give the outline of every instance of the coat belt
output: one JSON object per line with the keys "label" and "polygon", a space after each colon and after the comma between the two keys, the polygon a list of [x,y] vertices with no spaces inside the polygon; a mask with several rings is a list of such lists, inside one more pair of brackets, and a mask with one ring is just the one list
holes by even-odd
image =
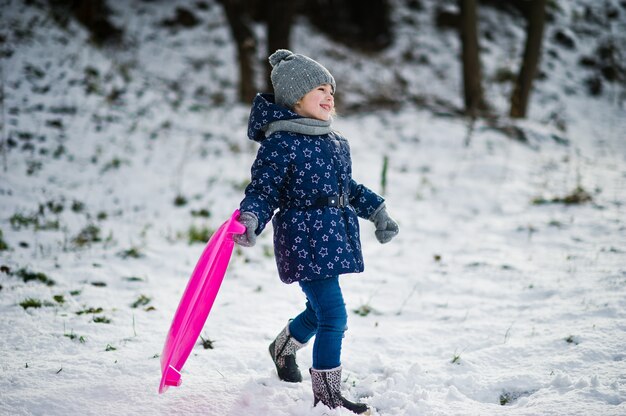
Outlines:
{"label": "coat belt", "polygon": [[325,196],[317,198],[310,206],[303,205],[301,201],[284,201],[281,205],[281,210],[286,209],[300,209],[298,210],[316,209],[328,207],[344,208],[349,205],[349,198],[347,194],[337,195]]}
{"label": "coat belt", "polygon": [[345,195],[334,195],[326,197],[321,197],[317,199],[313,206],[317,208],[320,208],[328,206],[333,207],[343,208],[349,205],[349,200],[348,196],[344,194]]}

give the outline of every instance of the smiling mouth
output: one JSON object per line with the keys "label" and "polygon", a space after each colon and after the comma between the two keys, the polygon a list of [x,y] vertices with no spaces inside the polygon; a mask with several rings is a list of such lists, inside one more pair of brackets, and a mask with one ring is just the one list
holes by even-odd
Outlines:
{"label": "smiling mouth", "polygon": [[324,110],[329,111],[330,111],[331,106],[327,104],[321,104],[320,107],[322,107]]}

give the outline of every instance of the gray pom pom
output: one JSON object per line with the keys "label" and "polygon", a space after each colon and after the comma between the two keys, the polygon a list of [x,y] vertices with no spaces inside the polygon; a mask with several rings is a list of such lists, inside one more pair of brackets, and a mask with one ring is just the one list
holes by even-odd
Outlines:
{"label": "gray pom pom", "polygon": [[277,49],[268,59],[273,68],[274,67],[280,62],[293,55],[294,54],[290,51],[285,49]]}

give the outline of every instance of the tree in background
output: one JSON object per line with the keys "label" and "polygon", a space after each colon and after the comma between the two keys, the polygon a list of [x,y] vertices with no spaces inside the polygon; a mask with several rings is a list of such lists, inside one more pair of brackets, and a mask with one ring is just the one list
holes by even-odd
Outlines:
{"label": "tree in background", "polygon": [[465,113],[474,117],[487,109],[483,94],[481,69],[479,57],[479,47],[477,29],[477,11],[476,0],[459,0],[460,12],[460,25],[459,30],[462,47],[462,61]]}
{"label": "tree in background", "polygon": [[302,11],[317,28],[334,39],[352,48],[370,52],[380,51],[390,45],[392,41],[391,23],[390,19],[391,7],[388,0],[314,0],[304,2]]}
{"label": "tree in background", "polygon": [[92,0],[88,1],[72,0],[47,0],[50,7],[51,16],[63,27],[67,26],[67,21],[72,16],[90,32],[91,39],[96,45],[101,46],[108,44],[118,44],[122,41],[123,33],[122,29],[112,24],[109,18],[113,13],[107,4],[106,0]]}
{"label": "tree in background", "polygon": [[[310,1],[286,0],[275,0],[268,2],[261,0],[217,0],[223,7],[237,47],[240,72],[239,100],[248,103],[255,96],[254,79],[254,67],[256,56],[257,42],[252,29],[251,21],[266,23],[267,27],[267,57],[277,49],[289,49],[292,24],[296,15],[304,15],[319,29],[336,40],[356,49],[371,51],[379,51],[390,45],[392,38],[390,27],[390,6],[388,0],[314,0]],[[265,58],[264,62],[266,89],[271,91],[271,67]]]}
{"label": "tree in background", "polygon": [[545,19],[546,0],[532,0],[530,7],[528,18],[526,41],[523,60],[511,98],[510,116],[514,118],[525,118],[526,116],[529,98],[540,57]]}
{"label": "tree in background", "polygon": [[[295,11],[295,0],[274,0],[266,3],[267,11],[265,18],[267,25],[267,57],[278,49],[290,49],[290,36],[292,23]],[[272,68],[268,60],[265,61],[266,79],[266,90],[270,91],[272,87],[270,75]]]}
{"label": "tree in background", "polygon": [[250,103],[256,94],[256,89],[254,85],[254,66],[255,54],[257,42],[251,27],[250,18],[248,13],[249,7],[248,0],[217,0],[223,7],[234,39],[237,46],[238,59],[239,63],[239,80],[238,97],[241,102],[246,103]]}

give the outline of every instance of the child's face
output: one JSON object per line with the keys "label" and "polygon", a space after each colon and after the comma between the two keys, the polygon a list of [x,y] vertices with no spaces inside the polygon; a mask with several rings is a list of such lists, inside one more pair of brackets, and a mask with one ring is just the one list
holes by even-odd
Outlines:
{"label": "child's face", "polygon": [[295,112],[302,116],[325,121],[329,120],[334,110],[334,100],[332,86],[328,84],[323,84],[310,91],[305,95],[295,104],[294,109]]}

